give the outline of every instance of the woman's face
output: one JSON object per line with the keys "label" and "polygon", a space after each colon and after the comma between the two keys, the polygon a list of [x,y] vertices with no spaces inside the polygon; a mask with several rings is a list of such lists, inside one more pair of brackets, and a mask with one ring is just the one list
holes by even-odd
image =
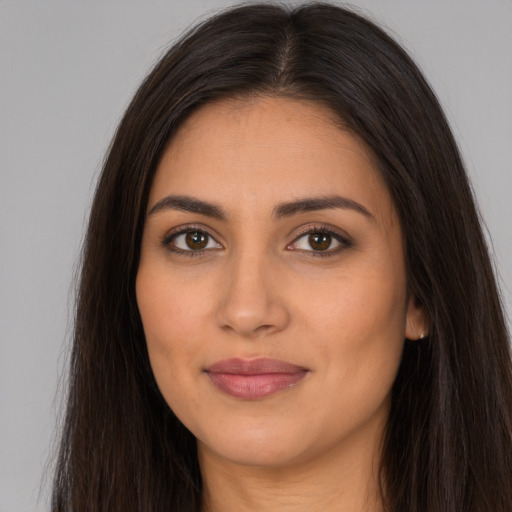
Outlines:
{"label": "woman's face", "polygon": [[184,123],[161,158],[150,193],[136,288],[152,368],[162,394],[173,411],[198,439],[199,455],[246,465],[280,467],[356,450],[375,450],[387,418],[391,387],[399,365],[404,339],[420,337],[423,315],[407,292],[402,235],[399,222],[389,195],[369,152],[354,136],[336,126],[326,110],[316,104],[280,98],[240,100],[225,100],[202,107]]}

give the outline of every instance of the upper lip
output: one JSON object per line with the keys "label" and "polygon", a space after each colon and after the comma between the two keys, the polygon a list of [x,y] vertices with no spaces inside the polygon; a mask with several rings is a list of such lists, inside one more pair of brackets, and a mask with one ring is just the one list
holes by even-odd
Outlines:
{"label": "upper lip", "polygon": [[205,371],[211,373],[237,374],[240,375],[256,375],[276,373],[294,373],[303,372],[307,370],[306,368],[281,360],[269,358],[245,359],[241,358],[229,358],[214,363],[206,367]]}

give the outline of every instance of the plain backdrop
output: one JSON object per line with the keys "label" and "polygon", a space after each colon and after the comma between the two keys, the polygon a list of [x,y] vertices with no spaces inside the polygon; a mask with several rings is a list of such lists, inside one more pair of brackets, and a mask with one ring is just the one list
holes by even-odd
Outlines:
{"label": "plain backdrop", "polygon": [[[72,314],[72,279],[94,186],[103,156],[120,116],[142,78],[172,41],[192,23],[234,2],[217,0],[111,0],[107,1],[79,0],[0,0],[0,431],[0,512],[48,511],[48,482],[43,479],[44,469],[51,480],[51,440],[61,408],[62,387],[57,386],[65,371]],[[463,153],[493,245],[503,293],[509,309],[512,302],[512,242],[511,237],[512,139],[512,0],[359,0],[352,4],[385,26],[413,55],[438,93]]]}

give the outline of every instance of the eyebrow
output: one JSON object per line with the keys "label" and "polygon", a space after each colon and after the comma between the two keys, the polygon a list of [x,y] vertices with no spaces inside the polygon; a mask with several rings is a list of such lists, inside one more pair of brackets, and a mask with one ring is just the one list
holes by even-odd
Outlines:
{"label": "eyebrow", "polygon": [[337,195],[315,198],[306,198],[291,202],[284,203],[277,206],[273,212],[273,216],[277,219],[307,212],[328,209],[349,209],[361,214],[370,219],[375,221],[374,217],[366,207],[352,199]]}
{"label": "eyebrow", "polygon": [[[275,207],[273,211],[273,218],[278,219],[291,216],[302,213],[327,209],[349,209],[361,214],[374,221],[375,219],[371,212],[361,204],[352,199],[337,195],[313,198],[306,198],[280,204]],[[225,220],[227,216],[223,209],[218,205],[208,202],[187,196],[173,195],[165,197],[157,202],[151,209],[148,215],[169,210],[178,210],[190,212],[214,218],[220,220]]]}
{"label": "eyebrow", "polygon": [[226,216],[221,207],[208,202],[186,196],[180,196],[170,195],[158,201],[151,209],[148,215],[149,215],[168,210],[180,210],[199,214],[221,220],[225,220]]}

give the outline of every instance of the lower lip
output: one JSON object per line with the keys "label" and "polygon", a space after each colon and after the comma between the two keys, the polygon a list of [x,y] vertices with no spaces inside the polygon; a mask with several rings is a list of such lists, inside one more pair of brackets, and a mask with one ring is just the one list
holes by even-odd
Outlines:
{"label": "lower lip", "polygon": [[220,391],[231,396],[247,400],[259,400],[274,394],[282,390],[290,388],[294,386],[306,376],[306,371],[289,373],[274,373],[250,375],[242,374],[220,373],[207,373],[211,381]]}

